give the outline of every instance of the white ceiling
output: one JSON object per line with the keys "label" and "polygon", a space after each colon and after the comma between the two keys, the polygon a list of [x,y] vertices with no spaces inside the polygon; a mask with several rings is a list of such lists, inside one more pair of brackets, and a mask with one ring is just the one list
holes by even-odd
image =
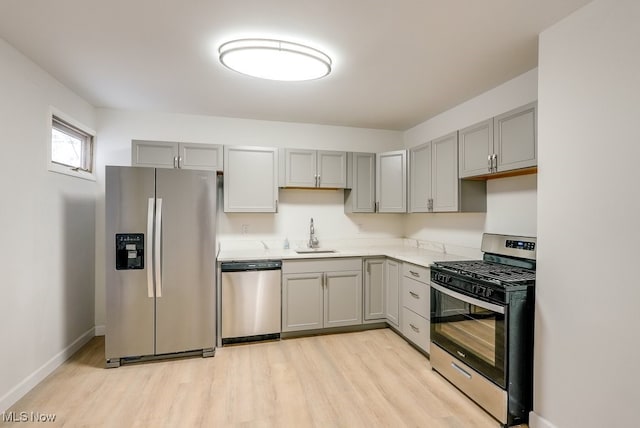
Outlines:
{"label": "white ceiling", "polygon": [[[231,0],[1,0],[0,5],[0,36],[96,107],[181,113],[404,130],[531,69],[537,66],[537,34],[591,0]],[[268,37],[306,43],[327,52],[334,60],[334,72],[324,79],[308,82],[283,82],[263,81],[234,73],[217,62],[216,51],[221,42],[240,37]]]}

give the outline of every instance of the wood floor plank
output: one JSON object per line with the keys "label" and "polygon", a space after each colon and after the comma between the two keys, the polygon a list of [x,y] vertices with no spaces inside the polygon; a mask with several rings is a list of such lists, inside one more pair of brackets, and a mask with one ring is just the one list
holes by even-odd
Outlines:
{"label": "wood floor plank", "polygon": [[350,427],[498,428],[497,422],[431,369],[429,361],[389,328],[359,332],[317,336],[223,347],[217,350],[214,358],[189,358],[125,365],[117,369],[104,369],[104,337],[95,338],[8,410],[56,414],[56,422],[46,426],[90,427]]}

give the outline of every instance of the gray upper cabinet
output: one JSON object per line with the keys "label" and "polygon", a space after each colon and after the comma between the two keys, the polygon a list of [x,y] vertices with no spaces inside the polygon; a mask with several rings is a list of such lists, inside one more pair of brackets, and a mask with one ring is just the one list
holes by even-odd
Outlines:
{"label": "gray upper cabinet", "polygon": [[533,102],[459,131],[459,174],[460,178],[490,175],[525,168],[537,166],[537,102]]}
{"label": "gray upper cabinet", "polygon": [[493,118],[479,123],[460,130],[459,133],[459,177],[462,178],[488,174],[491,170],[491,156],[493,152]]}
{"label": "gray upper cabinet", "polygon": [[386,213],[402,213],[407,212],[407,150],[394,151],[376,154],[376,198],[377,212]]}
{"label": "gray upper cabinet", "polygon": [[375,212],[375,171],[376,157],[375,153],[350,153],[347,154],[347,187],[344,193],[345,202],[344,204],[345,212],[350,213],[371,213]]}
{"label": "gray upper cabinet", "polygon": [[535,166],[537,165],[537,103],[532,103],[498,116],[494,118],[494,149],[496,156],[494,163],[494,168],[499,172]]}
{"label": "gray upper cabinet", "polygon": [[270,213],[277,212],[278,194],[278,152],[276,148],[258,147],[224,146],[224,158],[225,170],[223,183],[224,189],[224,212],[266,212]]}
{"label": "gray upper cabinet", "polygon": [[280,187],[324,188],[345,188],[347,184],[346,173],[347,153],[338,151],[321,151],[301,149],[281,149],[281,160],[283,168],[280,179]]}
{"label": "gray upper cabinet", "polygon": [[459,185],[458,172],[458,150],[457,131],[430,142],[410,149],[409,212],[454,212],[459,210],[458,189]]}
{"label": "gray upper cabinet", "polygon": [[219,145],[188,143],[134,140],[132,142],[132,166],[139,166],[163,168],[175,168],[219,171],[223,171],[223,146]]}

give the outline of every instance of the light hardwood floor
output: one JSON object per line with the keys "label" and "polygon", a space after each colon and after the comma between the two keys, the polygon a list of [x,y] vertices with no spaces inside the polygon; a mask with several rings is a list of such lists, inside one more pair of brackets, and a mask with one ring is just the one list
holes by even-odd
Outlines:
{"label": "light hardwood floor", "polygon": [[[215,358],[189,358],[125,365],[117,369],[104,369],[104,338],[96,337],[12,407],[9,411],[51,413],[57,415],[55,424],[38,423],[37,426],[98,427],[362,427],[498,428],[499,424],[432,370],[428,360],[388,328],[360,332],[318,336],[233,346],[217,349]],[[28,426],[21,423],[7,426]]]}

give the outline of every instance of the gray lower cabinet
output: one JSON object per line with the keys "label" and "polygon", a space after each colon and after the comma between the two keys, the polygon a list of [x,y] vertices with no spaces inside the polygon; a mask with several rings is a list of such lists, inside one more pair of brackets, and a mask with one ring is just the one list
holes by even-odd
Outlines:
{"label": "gray lower cabinet", "polygon": [[347,185],[344,194],[344,208],[346,213],[371,213],[375,212],[376,198],[376,188],[375,184],[376,176],[376,153],[365,153],[351,152],[347,154]]}
{"label": "gray lower cabinet", "polygon": [[224,158],[225,170],[223,183],[224,189],[224,212],[263,212],[272,213],[277,212],[278,194],[278,152],[277,148],[234,146],[224,146]]}
{"label": "gray lower cabinet", "polygon": [[533,102],[500,115],[460,130],[459,135],[459,178],[469,177],[483,176],[536,166],[537,162],[537,102]]}
{"label": "gray lower cabinet", "polygon": [[223,171],[223,145],[218,145],[191,143],[137,140],[132,140],[132,166],[139,166],[165,168],[172,168]]}
{"label": "gray lower cabinet", "polygon": [[281,167],[280,182],[280,187],[325,188],[345,188],[347,184],[347,170],[346,166],[347,162],[347,153],[340,151],[330,151],[299,149],[287,149],[280,150]]}
{"label": "gray lower cabinet", "polygon": [[362,324],[362,258],[347,258],[343,259],[283,261],[282,270],[283,275],[282,304],[282,332],[289,332],[355,325]]}
{"label": "gray lower cabinet", "polygon": [[400,302],[399,298],[401,270],[401,263],[393,259],[386,259],[384,269],[384,275],[385,279],[384,284],[385,289],[384,298],[385,318],[388,323],[399,328],[400,324]]}
{"label": "gray lower cabinet", "polygon": [[373,258],[369,259],[364,259],[364,264],[363,268],[364,274],[364,323],[371,322],[379,322],[385,320],[385,258]]}
{"label": "gray lower cabinet", "polygon": [[430,270],[424,267],[408,263],[403,263],[401,292],[402,314],[401,332],[405,338],[424,351],[429,353],[430,345]]}

